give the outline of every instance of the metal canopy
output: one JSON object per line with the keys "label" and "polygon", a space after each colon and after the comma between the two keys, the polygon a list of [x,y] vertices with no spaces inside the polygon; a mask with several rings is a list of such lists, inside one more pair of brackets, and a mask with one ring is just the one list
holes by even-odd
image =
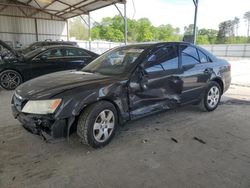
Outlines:
{"label": "metal canopy", "polygon": [[[89,15],[89,12],[108,6],[112,5],[116,3],[120,3],[125,4],[127,0],[0,0],[0,15],[21,17],[34,18],[61,20],[64,20],[81,15],[85,14]],[[8,11],[6,10],[10,7],[15,7],[19,14]]]}

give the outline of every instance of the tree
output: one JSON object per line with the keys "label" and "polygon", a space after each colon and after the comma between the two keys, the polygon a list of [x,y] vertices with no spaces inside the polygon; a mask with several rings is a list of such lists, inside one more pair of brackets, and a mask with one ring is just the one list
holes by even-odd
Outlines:
{"label": "tree", "polygon": [[213,29],[207,29],[203,28],[203,29],[198,30],[197,35],[197,43],[200,44],[212,44],[216,43],[216,39],[218,34],[218,31]]}
{"label": "tree", "polygon": [[246,20],[247,24],[247,35],[249,38],[250,34],[250,11],[246,12],[245,11],[244,18]]}
{"label": "tree", "polygon": [[207,35],[197,35],[197,39],[196,40],[197,44],[210,44],[209,39]]}
{"label": "tree", "polygon": [[137,41],[140,42],[153,41],[153,34],[152,30],[153,28],[151,22],[150,23],[149,19],[146,18],[142,18],[138,20],[137,27],[137,34],[138,32]]}
{"label": "tree", "polygon": [[159,27],[155,28],[155,32],[154,32],[156,36],[155,39],[158,41],[178,41],[179,39],[179,28],[173,28],[172,25],[168,24],[169,25],[160,25]]}
{"label": "tree", "polygon": [[235,17],[233,21],[234,22],[235,30],[235,35],[238,36],[238,31],[240,20],[238,17]]}
{"label": "tree", "polygon": [[88,30],[85,24],[80,17],[77,17],[73,18],[73,19],[69,21],[69,35],[70,37],[74,37],[78,40],[87,40],[88,38]]}
{"label": "tree", "polygon": [[219,24],[219,30],[217,38],[217,41],[220,43],[225,43],[227,37],[234,37],[235,35],[235,29],[234,31],[235,25],[235,21],[233,20],[226,20],[228,21],[224,21]]}
{"label": "tree", "polygon": [[[165,24],[158,26],[153,26],[149,19],[143,18],[136,20],[127,18],[128,38],[128,42],[136,42],[159,41],[181,41],[183,36],[180,33],[180,29],[176,28],[169,24]],[[242,36],[238,36],[238,32],[239,18],[236,17],[232,20],[228,20],[224,21],[219,24],[219,30],[209,29],[204,28],[197,30],[197,42],[198,44],[233,43],[245,43],[250,42],[250,38]],[[123,18],[120,16],[115,16],[113,17],[106,17],[102,19],[100,23],[93,22],[91,32],[92,39],[120,42],[124,42],[124,31]],[[70,36],[73,36],[77,39],[85,40],[88,39],[88,31],[83,21],[78,17],[70,20]],[[193,35],[193,23],[184,28],[184,35]],[[249,14],[249,19],[250,17],[250,12]],[[250,23],[250,18],[249,20],[249,25]]]}
{"label": "tree", "polygon": [[184,35],[193,35],[193,29],[194,25],[193,24],[189,24],[189,25],[184,27]]}

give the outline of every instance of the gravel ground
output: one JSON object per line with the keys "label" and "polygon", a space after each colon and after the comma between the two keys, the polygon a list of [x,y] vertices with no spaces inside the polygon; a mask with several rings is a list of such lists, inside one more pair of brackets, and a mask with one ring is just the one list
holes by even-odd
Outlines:
{"label": "gravel ground", "polygon": [[[228,188],[233,187],[246,188],[250,187],[250,95],[250,89],[247,84],[240,82],[232,85],[223,98],[221,104],[216,111],[210,113],[200,112],[196,106],[189,106],[172,110],[128,123],[119,129],[114,139],[107,147],[95,150],[81,144],[76,134],[72,135],[69,141],[62,141],[55,143],[45,143],[40,137],[31,134],[22,128],[19,123],[12,117],[10,109],[10,99],[13,92],[5,91],[0,91],[0,187],[84,187],[132,187],[187,187]],[[232,62],[232,69],[238,66],[236,62]],[[235,82],[241,75],[235,76]]]}

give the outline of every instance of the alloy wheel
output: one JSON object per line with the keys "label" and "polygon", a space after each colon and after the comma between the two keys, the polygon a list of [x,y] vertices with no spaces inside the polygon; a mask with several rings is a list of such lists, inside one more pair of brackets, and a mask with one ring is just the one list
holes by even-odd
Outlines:
{"label": "alloy wheel", "polygon": [[20,77],[16,72],[12,71],[7,71],[9,72],[6,72],[1,75],[1,79],[0,81],[3,88],[8,89],[14,89],[21,84],[22,81]]}
{"label": "alloy wheel", "polygon": [[208,93],[207,98],[207,103],[210,108],[214,108],[218,103],[220,98],[220,91],[218,87],[216,86],[212,86],[214,87],[211,87]]}
{"label": "alloy wheel", "polygon": [[114,113],[110,110],[103,110],[97,117],[94,124],[93,130],[93,134],[96,141],[100,142],[104,142],[108,140],[112,133],[114,129],[115,123],[115,118]]}

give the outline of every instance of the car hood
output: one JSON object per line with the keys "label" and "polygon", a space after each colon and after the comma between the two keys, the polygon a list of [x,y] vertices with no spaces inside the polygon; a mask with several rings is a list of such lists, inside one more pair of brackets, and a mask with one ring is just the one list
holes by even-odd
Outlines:
{"label": "car hood", "polygon": [[24,83],[17,88],[15,93],[19,96],[26,99],[47,99],[56,95],[64,91],[83,86],[89,86],[90,88],[97,87],[106,83],[109,83],[114,81],[114,77],[99,74],[95,74],[86,72],[78,71],[74,71],[70,70],[72,71],[64,71],[50,74],[39,77]]}
{"label": "car hood", "polygon": [[8,43],[7,45],[4,41],[0,40],[0,45],[4,48],[11,52],[14,56],[19,56],[19,53],[8,45]]}

